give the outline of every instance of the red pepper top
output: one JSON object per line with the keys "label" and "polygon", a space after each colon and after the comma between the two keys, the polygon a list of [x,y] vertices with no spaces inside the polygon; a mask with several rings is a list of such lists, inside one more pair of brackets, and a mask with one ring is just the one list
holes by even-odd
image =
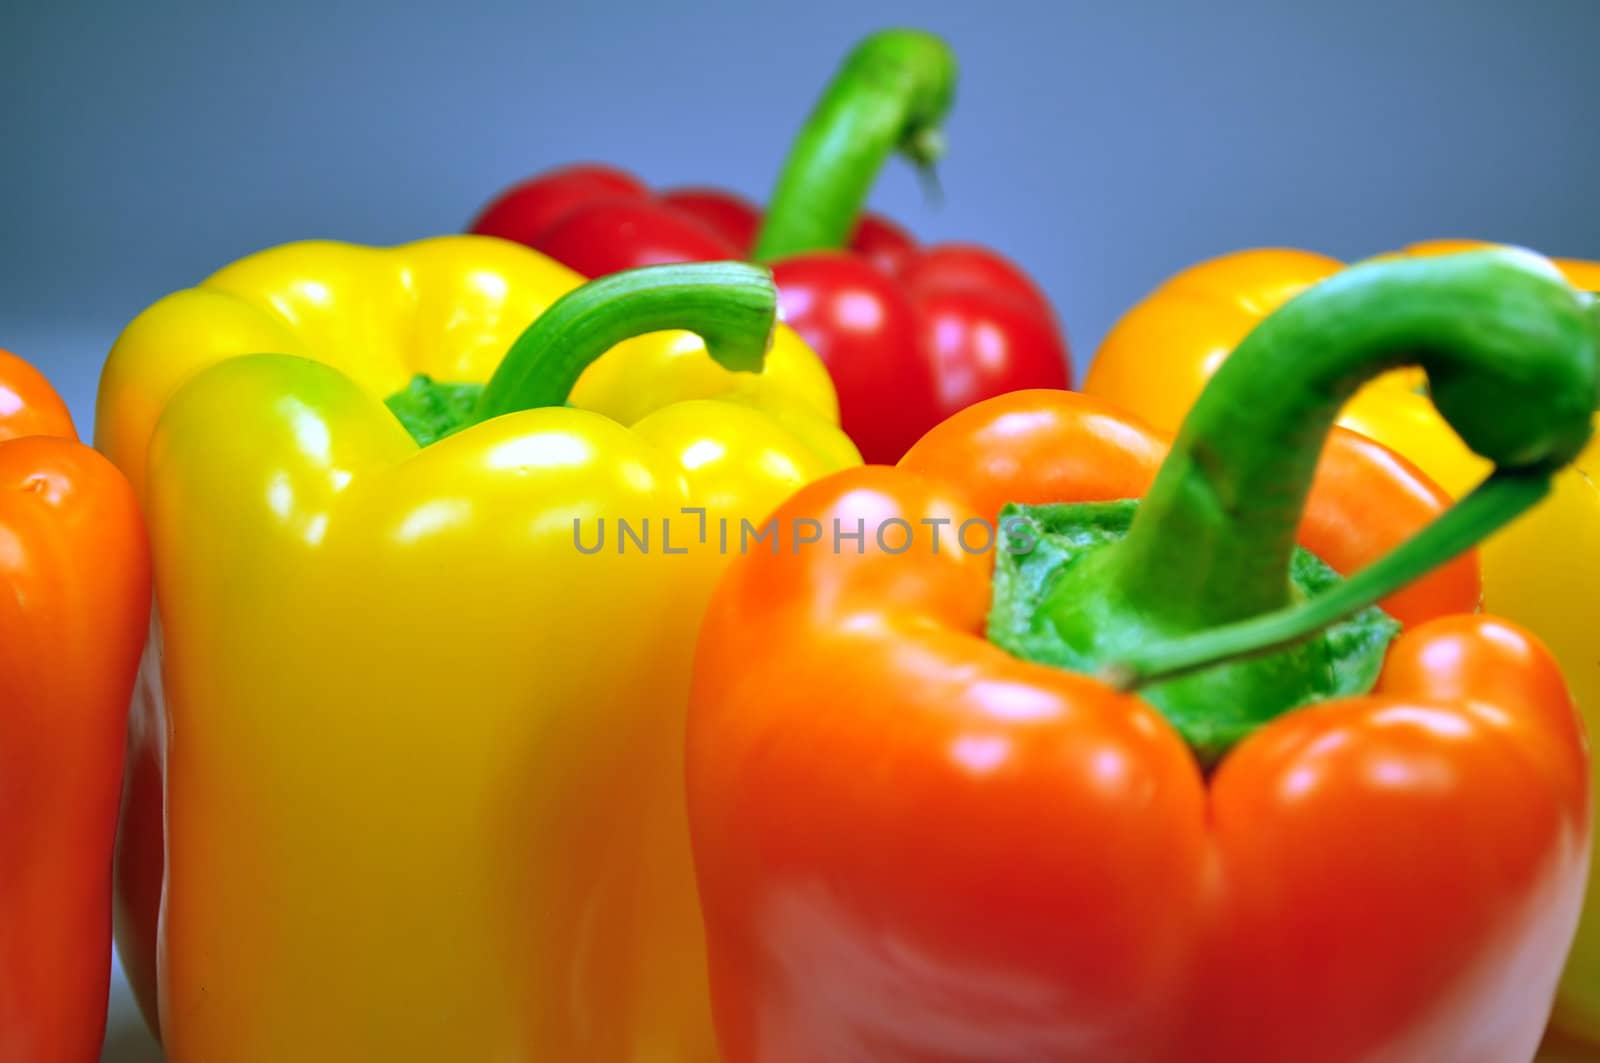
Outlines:
{"label": "red pepper top", "polygon": [[591,277],[659,263],[747,258],[770,262],[779,285],[782,318],[804,336],[828,365],[839,395],[842,424],[868,462],[893,463],[927,430],[955,411],[994,395],[1025,388],[1066,388],[1070,382],[1069,351],[1049,302],[1021,269],[996,251],[970,244],[919,245],[902,227],[862,208],[871,179],[895,149],[927,167],[943,147],[938,126],[953,88],[954,60],[941,42],[925,34],[891,30],[868,38],[847,59],[797,139],[766,215],[738,195],[714,189],[686,188],[657,193],[623,170],[592,164],[557,169],[514,186],[490,204],[470,227],[472,232],[503,237],[532,247]]}

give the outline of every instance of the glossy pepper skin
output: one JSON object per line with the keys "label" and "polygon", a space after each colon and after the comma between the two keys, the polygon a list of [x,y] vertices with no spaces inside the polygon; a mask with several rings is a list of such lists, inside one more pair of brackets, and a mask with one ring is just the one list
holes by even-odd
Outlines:
{"label": "glossy pepper skin", "polygon": [[[1089,370],[1083,390],[1120,404],[1162,427],[1175,427],[1208,379],[1248,330],[1291,296],[1345,268],[1337,260],[1303,251],[1257,248],[1198,264],[1171,278],[1127,313],[1110,332]],[[1481,549],[1485,609],[1530,628],[1555,653],[1591,733],[1600,725],[1600,649],[1590,604],[1600,599],[1600,442],[1592,441],[1567,471],[1556,477],[1551,495],[1525,518],[1486,541]],[[1413,373],[1398,372],[1376,379],[1344,409],[1339,423],[1379,441],[1411,460],[1453,495],[1463,495],[1486,474],[1489,465],[1460,441],[1432,406]],[[1552,1020],[1553,1027],[1600,1050],[1600,875],[1591,878],[1585,909]],[[1600,264],[1572,259],[1550,260],[1575,288],[1600,292]],[[1430,256],[1489,246],[1475,241],[1435,241],[1406,248],[1404,255]]]}
{"label": "glossy pepper skin", "polygon": [[[1058,575],[1063,586],[1077,573],[1085,604],[1141,586],[1157,644],[1191,620],[1205,640],[1251,622],[1239,616],[1236,573],[1255,571],[1249,593],[1282,600],[1288,594],[1275,563],[1298,538],[1321,537],[1327,559],[1345,572],[1385,570],[1384,544],[1360,538],[1378,525],[1404,538],[1426,515],[1392,500],[1441,494],[1405,464],[1332,475],[1325,459],[1312,490],[1318,438],[1349,382],[1332,350],[1302,392],[1284,386],[1287,356],[1331,322],[1375,308],[1360,292],[1304,311],[1255,347],[1277,370],[1253,384],[1235,372],[1168,450],[1168,437],[1100,398],[1035,390],[980,403],[931,431],[895,469],[851,469],[802,490],[778,511],[780,526],[804,520],[864,529],[863,546],[751,554],[732,564],[710,605],[696,661],[687,746],[691,831],[708,932],[717,1025],[725,1062],[1452,1060],[1479,1063],[1531,1058],[1546,1017],[1579,907],[1587,865],[1588,803],[1584,737],[1551,654],[1513,623],[1470,613],[1473,589],[1458,570],[1435,570],[1410,588],[1405,631],[1389,646],[1374,690],[1287,711],[1242,738],[1208,777],[1154,698],[1122,693],[1094,675],[1015,656],[983,638],[997,553],[958,548],[958,528],[992,526],[1003,505],[1144,497],[1127,538]],[[1465,268],[1465,291],[1515,284],[1552,321],[1529,345],[1564,354],[1549,391],[1516,395],[1547,411],[1555,428],[1522,455],[1536,463],[1570,458],[1586,426],[1564,383],[1594,375],[1594,340],[1563,286],[1528,264],[1490,257]],[[1415,314],[1428,274],[1381,274],[1380,362],[1426,331],[1448,347],[1446,317]],[[917,530],[910,550],[886,550],[874,532],[894,520]],[[1205,486],[1250,488],[1235,497],[1244,519],[1209,506]],[[1537,480],[1543,470],[1512,471],[1501,484]],[[1307,410],[1304,397],[1344,380]],[[1065,631],[1074,613],[1045,614]],[[1280,435],[1284,425],[1309,423],[1303,434]]]}
{"label": "glossy pepper skin", "polygon": [[[605,164],[587,163],[556,168],[512,186],[489,204],[471,224],[470,232],[512,240],[537,250],[590,277],[657,264],[738,259],[750,256],[761,221],[761,210],[732,191],[712,188],[680,188],[656,192],[633,174]],[[913,247],[912,238],[886,219],[868,214],[852,243],[852,249],[875,238],[907,254]]]}
{"label": "glossy pepper skin", "polygon": [[1019,388],[1069,386],[1070,352],[1047,298],[1017,265],[989,248],[963,242],[920,247],[902,228],[862,209],[874,175],[896,149],[921,166],[931,166],[941,150],[941,122],[953,96],[955,60],[941,40],[915,31],[888,31],[869,37],[848,57],[796,141],[765,217],[740,197],[714,189],[684,189],[655,194],[630,174],[605,166],[583,165],[559,169],[513,186],[483,210],[470,231],[523,242],[592,277],[651,264],[747,257],[773,265],[785,320],[823,357],[837,387],[843,426],[869,462],[892,463],[930,426],[973,402]]}
{"label": "glossy pepper skin", "polygon": [[[130,903],[118,937],[147,1013],[154,998],[171,1061],[527,1059],[703,1061],[711,1051],[702,944],[683,821],[680,732],[693,632],[720,557],[695,541],[695,516],[757,519],[799,484],[859,459],[837,426],[827,373],[794,334],[777,327],[762,373],[728,372],[693,335],[662,330],[588,353],[599,361],[515,361],[545,320],[570,303],[581,278],[543,256],[505,241],[458,235],[384,250],[323,242],[282,246],[246,258],[146,309],[119,337],[101,382],[100,442],[136,482],[151,521],[161,624],[144,676],[147,709],[172,738],[132,752],[165,787],[167,865],[161,916]],[[422,372],[444,382],[499,381],[514,361],[536,388],[568,375],[543,408],[507,411],[420,448],[384,404]],[[138,876],[161,878],[161,850],[133,832],[122,837],[123,891],[133,900]],[[652,550],[619,549],[618,517],[648,529]],[[140,822],[160,824],[158,787],[136,794]],[[766,305],[754,351],[772,330],[774,293],[764,278]],[[579,553],[605,522],[605,549]]]}
{"label": "glossy pepper skin", "polygon": [[38,372],[13,354],[0,350],[0,1061],[74,1063],[99,1059],[110,973],[111,863],[122,777],[127,704],[150,615],[149,552],[136,502],[128,484],[109,462],[77,441],[66,407]]}

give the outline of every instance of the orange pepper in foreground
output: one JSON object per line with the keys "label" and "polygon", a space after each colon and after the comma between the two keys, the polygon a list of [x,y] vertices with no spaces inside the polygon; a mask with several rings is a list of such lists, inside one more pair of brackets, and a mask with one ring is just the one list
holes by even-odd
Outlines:
{"label": "orange pepper in foreground", "polygon": [[[724,1061],[1036,1062],[1333,1063],[1378,1059],[1494,1063],[1530,1058],[1541,1035],[1582,901],[1589,840],[1588,769],[1583,733],[1553,657],[1517,625],[1474,613],[1476,585],[1457,568],[1431,568],[1397,605],[1390,591],[1530,504],[1588,437],[1588,410],[1570,396],[1594,385],[1597,338],[1582,299],[1531,257],[1490,251],[1445,261],[1372,265],[1285,307],[1239,348],[1172,442],[1105,400],[1062,392],[1022,392],[988,401],[946,420],[892,468],[847,469],[804,488],[775,514],[795,543],[735,558],[718,588],[700,635],[686,756],[691,834],[707,928],[713,1002]],[[1358,379],[1403,354],[1418,354],[1522,411],[1509,435],[1484,429],[1506,418],[1476,402],[1456,424],[1499,465],[1491,486],[1419,529],[1444,498],[1406,463],[1317,462],[1336,410]],[[1295,547],[1296,532],[1347,578],[1295,593],[1285,575],[1315,568]],[[1511,292],[1454,328],[1454,306],[1489,286]],[[1405,625],[1391,644],[1394,623],[1356,606],[1381,598]],[[1352,627],[1317,631],[1329,601]],[[1334,336],[1302,362],[1307,336]]]}

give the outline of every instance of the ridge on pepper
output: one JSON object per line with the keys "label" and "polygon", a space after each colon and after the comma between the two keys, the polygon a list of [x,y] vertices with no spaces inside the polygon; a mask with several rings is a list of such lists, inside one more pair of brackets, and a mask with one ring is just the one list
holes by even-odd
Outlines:
{"label": "ridge on pepper", "polygon": [[943,151],[942,123],[953,99],[957,63],[946,44],[930,33],[890,29],[870,36],[849,54],[795,141],[764,215],[737,195],[712,188],[687,188],[655,193],[631,174],[595,163],[566,167],[518,183],[493,200],[472,223],[470,231],[523,242],[592,277],[657,263],[747,257],[772,265],[784,319],[806,339],[827,365],[839,394],[841,422],[868,462],[893,463],[925,431],[950,414],[984,398],[1023,388],[1069,386],[1071,356],[1049,301],[1022,269],[995,250],[967,242],[922,247],[900,226],[863,208],[874,177],[896,151],[921,168],[931,168]]}

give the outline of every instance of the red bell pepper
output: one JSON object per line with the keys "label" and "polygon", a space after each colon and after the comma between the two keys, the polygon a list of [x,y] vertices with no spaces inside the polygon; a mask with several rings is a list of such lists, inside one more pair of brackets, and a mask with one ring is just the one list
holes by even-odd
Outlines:
{"label": "red bell pepper", "polygon": [[110,462],[77,441],[65,405],[37,372],[16,356],[0,350],[0,1061],[7,1063],[85,1063],[99,1058],[105,1018],[111,955],[112,857],[122,783],[128,704],[150,612],[150,574],[144,530],[132,489]]}
{"label": "red bell pepper", "polygon": [[913,31],[886,31],[869,37],[852,52],[818,104],[791,151],[766,216],[737,196],[713,189],[683,189],[656,194],[626,172],[590,164],[557,170],[514,186],[486,207],[470,231],[521,241],[592,277],[644,265],[748,257],[772,264],[785,321],[800,332],[827,364],[838,392],[843,426],[869,462],[894,462],[919,436],[949,414],[987,397],[1022,388],[1069,386],[1069,351],[1048,301],[1022,270],[997,252],[970,243],[921,247],[895,223],[861,211],[876,173],[896,149],[920,166],[931,166],[942,150],[941,123],[951,101],[956,73],[954,57],[939,38]]}
{"label": "red bell pepper", "polygon": [[[724,1062],[1247,1063],[1512,1063],[1533,1057],[1576,925],[1588,864],[1588,756],[1573,702],[1550,653],[1515,624],[1472,613],[1476,589],[1440,563],[1535,503],[1589,437],[1600,322],[1546,264],[1494,252],[1356,267],[1278,310],[1231,354],[1172,442],[1103,399],[1037,390],[991,399],[934,428],[893,468],[848,469],[800,490],[771,520],[795,544],[736,556],[715,593],[698,645],[685,751],[691,835],[706,927],[714,1010]],[[1339,407],[1370,374],[1414,358],[1426,368],[1438,407],[1498,471],[1453,509],[1440,489],[1374,444],[1318,464]]]}

